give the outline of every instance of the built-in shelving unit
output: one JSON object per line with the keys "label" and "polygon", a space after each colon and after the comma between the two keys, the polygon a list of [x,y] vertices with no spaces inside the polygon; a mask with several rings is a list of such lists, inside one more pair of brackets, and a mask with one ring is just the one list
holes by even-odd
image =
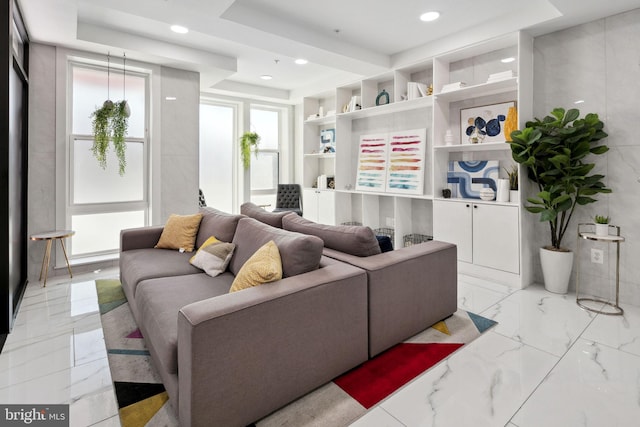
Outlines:
{"label": "built-in shelving unit", "polygon": [[[513,165],[510,146],[506,141],[469,144],[461,127],[461,110],[514,101],[518,114],[518,128],[532,115],[533,41],[527,33],[519,32],[470,46],[462,46],[458,49],[349,84],[304,100],[304,188],[312,188],[318,175],[335,175],[335,190],[313,190],[331,192],[332,203],[326,203],[331,223],[361,223],[376,229],[394,229],[394,247],[403,246],[403,235],[418,234],[449,239],[463,247],[465,256],[459,259],[459,271],[518,287],[525,287],[532,281],[530,248],[522,242],[533,231],[521,206],[523,194],[516,200],[501,202],[472,199],[446,199],[441,197],[442,190],[450,187],[447,178],[450,162],[457,161],[495,160],[499,161],[499,178],[506,178],[506,170]],[[358,147],[361,136],[427,128],[424,190],[422,194],[396,194],[390,191],[355,191],[358,165]],[[336,153],[317,154],[320,131],[334,127],[336,134]],[[421,96],[409,92],[408,82],[417,82],[432,89]],[[456,216],[465,223],[460,225],[468,235],[464,242],[456,240]],[[495,231],[500,237],[495,245],[484,242],[490,235],[482,227]],[[383,90],[389,95],[389,102],[376,106],[376,99]],[[444,142],[448,130],[452,136],[453,141]],[[498,229],[500,221],[504,221],[505,233]],[[330,117],[323,117],[321,112],[332,111]],[[495,78],[496,73],[503,75],[502,79]],[[491,254],[482,252],[489,247]]]}

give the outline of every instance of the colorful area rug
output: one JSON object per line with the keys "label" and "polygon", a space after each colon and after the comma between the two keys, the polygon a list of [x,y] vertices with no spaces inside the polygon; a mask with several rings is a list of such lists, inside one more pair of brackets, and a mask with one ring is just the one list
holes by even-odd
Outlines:
{"label": "colorful area rug", "polygon": [[[254,424],[255,427],[295,426],[347,426],[398,389],[495,325],[494,321],[459,309],[454,315],[434,325],[403,343],[397,345]],[[168,400],[167,394],[153,366],[142,335],[136,325],[118,280],[96,280],[96,286],[109,362],[119,407],[122,427],[161,426],[178,426],[178,421]]]}

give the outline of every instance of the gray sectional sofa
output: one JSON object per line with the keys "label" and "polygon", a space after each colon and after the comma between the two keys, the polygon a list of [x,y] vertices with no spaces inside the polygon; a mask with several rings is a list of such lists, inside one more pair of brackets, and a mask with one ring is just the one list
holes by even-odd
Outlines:
{"label": "gray sectional sofa", "polygon": [[[163,227],[122,230],[121,236],[120,273],[122,285],[137,323],[143,333],[155,367],[159,372],[182,427],[197,426],[246,426],[367,360],[367,297],[366,274],[360,269],[323,256],[321,239],[275,228],[250,218],[225,214],[210,208],[202,208],[203,217],[197,237],[198,246],[212,235],[224,241],[232,241],[236,248],[227,272],[212,278],[188,263],[191,253],[155,248]],[[283,280],[233,293],[228,292],[235,275],[247,259],[263,244],[271,240],[276,242],[283,261]]]}
{"label": "gray sectional sofa", "polygon": [[[375,236],[369,227],[327,226],[317,224],[290,213],[269,213],[252,204],[243,204],[240,215],[230,215],[211,208],[200,208],[203,215],[196,241],[196,249],[210,236],[237,244],[227,272],[212,278],[188,263],[191,254],[155,248],[163,227],[150,227],[121,231],[120,271],[123,288],[182,426],[244,426],[261,418],[456,311],[456,246],[440,242],[430,242],[381,254]],[[282,280],[228,294],[234,278],[246,260],[261,246],[273,239],[281,254],[284,276]]]}

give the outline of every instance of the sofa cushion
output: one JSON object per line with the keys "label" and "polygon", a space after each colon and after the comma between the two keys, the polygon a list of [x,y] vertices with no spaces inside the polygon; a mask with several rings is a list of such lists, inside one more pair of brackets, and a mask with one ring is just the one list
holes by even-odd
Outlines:
{"label": "sofa cushion", "polygon": [[168,219],[164,227],[161,235],[155,247],[162,249],[184,250],[186,252],[192,252],[194,248],[196,237],[203,214],[198,213],[191,215],[183,215],[171,214]]}
{"label": "sofa cushion", "polygon": [[139,322],[145,338],[145,342],[152,348],[158,361],[162,365],[159,369],[173,374],[177,373],[177,335],[178,313],[181,308],[189,304],[228,293],[233,277],[230,273],[224,273],[214,278],[202,273],[179,277],[170,277],[145,280],[139,284],[136,298],[139,314]]}
{"label": "sofa cushion", "polygon": [[319,224],[308,220],[294,214],[289,214],[283,218],[283,229],[316,236],[322,239],[326,247],[352,255],[362,257],[370,256],[381,253],[380,245],[373,231],[368,226],[335,226]]}
{"label": "sofa cushion", "polygon": [[238,221],[243,216],[226,213],[210,207],[202,207],[199,211],[203,216],[197,236],[196,241],[196,248],[200,248],[209,237],[214,236],[221,241],[226,242],[231,242],[235,233]]}
{"label": "sofa cushion", "polygon": [[189,262],[193,265],[205,271],[209,276],[214,277],[225,271],[232,257],[235,247],[233,243],[222,242],[212,236],[200,247],[194,256],[190,258]]}
{"label": "sofa cushion", "polygon": [[229,292],[234,292],[256,286],[282,279],[282,264],[280,254],[277,246],[272,239],[256,251],[244,264],[236,276]]}
{"label": "sofa cushion", "polygon": [[262,246],[272,239],[278,247],[282,259],[283,277],[293,276],[317,269],[319,265],[323,247],[322,240],[314,236],[300,234],[276,228],[260,222],[251,218],[243,218],[239,221],[233,241],[237,246],[229,267],[232,274],[237,275],[244,263]]}
{"label": "sofa cushion", "polygon": [[191,254],[178,252],[173,250],[147,248],[125,251],[120,253],[120,275],[123,286],[127,286],[131,290],[130,295],[135,296],[137,285],[143,280],[162,277],[179,276],[197,274],[201,274],[203,271],[193,266],[189,262],[189,258]]}
{"label": "sofa cushion", "polygon": [[282,228],[282,218],[290,213],[290,211],[276,212],[270,212],[265,210],[251,202],[247,202],[241,205],[241,214],[242,214],[255,219],[259,221],[277,228]]}

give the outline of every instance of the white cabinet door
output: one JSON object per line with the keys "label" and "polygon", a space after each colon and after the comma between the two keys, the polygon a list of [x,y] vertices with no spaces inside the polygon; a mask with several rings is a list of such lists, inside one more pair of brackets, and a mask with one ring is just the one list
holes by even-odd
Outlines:
{"label": "white cabinet door", "polygon": [[457,252],[458,260],[471,263],[473,261],[472,254],[472,210],[470,202],[452,202],[435,200],[433,203],[433,231],[435,240],[449,242],[457,245]]}
{"label": "white cabinet door", "polygon": [[317,190],[313,189],[303,189],[303,217],[314,222],[318,222],[318,213],[319,203],[317,194]]}
{"label": "white cabinet door", "polygon": [[482,204],[473,204],[473,260],[474,264],[509,272],[519,274],[519,242],[518,207]]}
{"label": "white cabinet door", "polygon": [[320,191],[317,193],[318,207],[317,222],[323,224],[331,225],[335,225],[335,193],[332,191]]}

